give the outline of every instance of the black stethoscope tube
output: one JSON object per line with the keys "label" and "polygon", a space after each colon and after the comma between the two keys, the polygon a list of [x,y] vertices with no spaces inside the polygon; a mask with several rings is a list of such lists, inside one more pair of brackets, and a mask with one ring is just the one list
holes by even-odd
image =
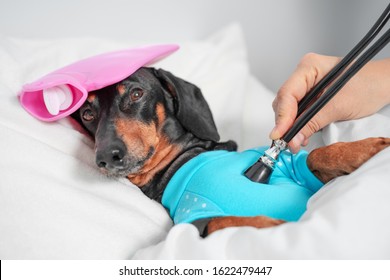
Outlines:
{"label": "black stethoscope tube", "polygon": [[[377,35],[385,25],[390,18],[390,3],[380,17],[362,40],[318,83],[298,104],[298,117],[293,125],[287,133],[282,138],[285,142],[290,142],[295,135],[303,128],[318,111],[322,109],[325,105],[351,78],[389,42],[390,35],[389,34],[390,29],[353,63],[347,71],[341,76],[341,74],[351,63]],[[321,92],[334,81],[334,84],[321,96]],[[312,102],[314,98],[316,101]]]}
{"label": "black stethoscope tube", "polygon": [[363,50],[377,35],[386,24],[390,17],[390,3],[385,10],[365,36],[336,66],[314,86],[304,98],[299,102],[298,107],[298,111],[297,116],[301,115],[304,110],[311,104],[312,100],[318,96],[325,88],[341,74],[344,70]]}
{"label": "black stethoscope tube", "polygon": [[[362,52],[372,41],[378,34],[390,18],[390,3],[377,21],[362,40],[324,77],[320,81],[298,104],[297,118],[293,125],[281,139],[273,141],[271,147],[266,151],[262,157],[244,172],[245,176],[254,182],[267,183],[273,171],[273,167],[274,163],[277,159],[280,152],[286,149],[287,145],[293,138],[314,116],[318,111],[322,109],[350,79],[369,61],[390,42],[390,28],[367,50],[362,54]],[[322,95],[322,93],[328,86],[328,88]]]}
{"label": "black stethoscope tube", "polygon": [[369,61],[381,50],[389,43],[390,39],[390,29],[379,39],[361,56],[353,63],[351,67],[347,69],[343,75],[330,86],[328,90],[315,101],[312,106],[302,113],[288,132],[284,135],[282,139],[287,142],[290,142],[295,135],[313,118],[315,114],[323,108],[336,94],[365,64]]}

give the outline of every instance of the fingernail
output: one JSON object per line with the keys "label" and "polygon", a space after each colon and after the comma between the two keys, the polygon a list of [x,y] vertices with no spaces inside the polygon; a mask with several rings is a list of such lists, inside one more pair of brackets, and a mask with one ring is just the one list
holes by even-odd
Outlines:
{"label": "fingernail", "polygon": [[271,131],[269,135],[269,138],[273,139],[277,139],[277,129],[275,126]]}

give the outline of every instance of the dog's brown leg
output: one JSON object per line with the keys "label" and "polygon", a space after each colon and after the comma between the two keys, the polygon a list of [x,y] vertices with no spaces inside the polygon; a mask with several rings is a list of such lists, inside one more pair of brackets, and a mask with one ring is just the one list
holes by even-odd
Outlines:
{"label": "dog's brown leg", "polygon": [[214,218],[208,223],[207,228],[207,234],[210,234],[215,231],[228,227],[246,226],[250,226],[258,228],[262,228],[271,227],[284,223],[285,221],[275,219],[264,216],[246,217],[241,217],[230,216],[226,217],[222,217]]}
{"label": "dog's brown leg", "polygon": [[309,168],[322,182],[326,183],[339,176],[346,175],[351,173],[376,154],[390,145],[390,138],[385,138],[381,137],[379,138],[369,138],[354,142],[340,142],[313,150],[308,156],[307,163]]}

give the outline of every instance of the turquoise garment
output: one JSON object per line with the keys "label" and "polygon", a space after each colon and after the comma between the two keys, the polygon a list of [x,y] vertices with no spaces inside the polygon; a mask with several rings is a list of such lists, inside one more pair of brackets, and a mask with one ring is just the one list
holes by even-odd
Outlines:
{"label": "turquoise garment", "polygon": [[280,154],[277,164],[268,184],[263,184],[252,182],[243,175],[245,171],[262,156],[267,148],[266,146],[240,152],[214,151],[203,153],[184,164],[174,175],[168,184],[162,198],[162,203],[168,210],[175,224],[182,223],[190,223],[196,220],[213,217],[232,216],[255,216],[262,215],[288,221],[297,221],[305,211],[307,202],[312,195],[322,187],[323,183],[316,178],[307,167],[306,161],[308,153],[304,151],[294,154],[286,151]]}

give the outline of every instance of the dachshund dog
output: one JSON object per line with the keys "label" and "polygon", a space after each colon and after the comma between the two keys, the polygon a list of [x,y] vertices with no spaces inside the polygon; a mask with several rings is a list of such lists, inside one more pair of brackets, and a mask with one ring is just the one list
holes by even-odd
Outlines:
{"label": "dachshund dog", "polygon": [[[219,142],[219,135],[208,105],[198,87],[163,70],[143,67],[129,77],[118,83],[90,93],[82,107],[72,115],[87,131],[95,140],[96,163],[100,170],[109,176],[126,177],[143,191],[150,198],[162,203],[164,193],[171,181],[176,180],[174,174],[188,163],[202,155],[210,152],[217,153],[233,152],[237,150],[235,141]],[[346,143],[338,143],[317,149],[308,154],[306,161],[308,168],[323,184],[339,176],[351,173],[378,152],[390,145],[390,138],[369,138],[361,141]],[[282,224],[285,220],[268,216],[261,213],[257,215],[227,215],[195,220],[193,222],[199,229],[203,236],[220,229],[232,226],[251,226],[262,228]],[[170,188],[171,195],[175,196],[176,189]],[[204,188],[214,188],[206,182]],[[212,173],[204,177],[214,177]]]}

